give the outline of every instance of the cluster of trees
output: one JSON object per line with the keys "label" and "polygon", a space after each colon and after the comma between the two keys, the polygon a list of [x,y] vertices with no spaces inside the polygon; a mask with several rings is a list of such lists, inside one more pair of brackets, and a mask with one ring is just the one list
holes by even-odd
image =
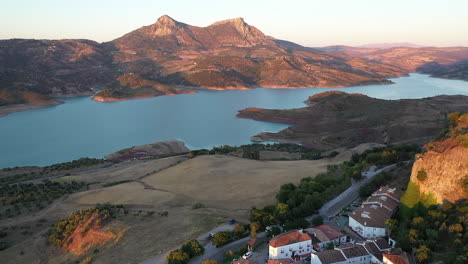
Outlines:
{"label": "cluster of trees", "polygon": [[199,155],[227,154],[233,152],[243,152],[243,158],[254,159],[259,159],[259,151],[280,151],[292,153],[302,153],[302,159],[314,160],[323,158],[322,151],[315,149],[305,147],[301,145],[296,144],[284,143],[280,143],[276,144],[252,144],[242,145],[238,147],[234,146],[224,145],[225,146],[214,147],[210,150],[204,149],[191,151],[189,156],[193,157]]}
{"label": "cluster of trees", "polygon": [[75,160],[67,162],[56,164],[55,164],[45,167],[45,169],[52,170],[52,171],[59,170],[68,170],[76,168],[85,167],[101,164],[106,162],[106,160],[104,159],[89,158],[85,157],[87,158],[82,158]]}
{"label": "cluster of trees", "polygon": [[368,164],[373,164],[381,166],[388,165],[405,161],[413,159],[416,154],[421,152],[421,147],[415,144],[406,144],[402,145],[390,145],[382,148],[378,148],[366,151],[360,155],[352,155],[352,161],[356,163],[360,163],[364,162]]}
{"label": "cluster of trees", "polygon": [[69,216],[54,224],[52,226],[47,233],[49,243],[59,246],[62,246],[73,233],[79,226],[85,224],[90,219],[92,219],[85,228],[85,232],[96,226],[97,227],[104,225],[110,218],[114,218],[120,209],[123,209],[123,205],[112,205],[107,203],[105,204],[98,204],[95,208],[91,208],[74,212],[69,215]]}
{"label": "cluster of trees", "polygon": [[468,238],[467,225],[468,201],[464,200],[453,204],[447,202],[441,205],[434,205],[426,206],[420,203],[411,208],[403,208],[398,219],[393,219],[387,220],[386,224],[391,236],[397,240],[398,246],[410,252],[412,248],[416,248],[416,258],[419,263],[429,263],[433,260],[437,259],[447,263],[452,263],[459,264],[468,262]]}
{"label": "cluster of trees", "polygon": [[21,208],[25,208],[32,212],[35,209],[40,209],[44,207],[44,203],[48,204],[64,195],[80,191],[86,189],[87,185],[83,182],[78,182],[74,181],[70,182],[54,182],[49,180],[45,180],[38,184],[32,183],[25,183],[6,185],[0,185],[0,194],[1,208],[5,209],[0,214],[0,218],[3,216],[12,217],[14,213],[21,214]]}
{"label": "cluster of trees", "polygon": [[203,255],[205,249],[204,248],[197,240],[190,240],[183,244],[181,248],[170,252],[166,257],[168,264],[187,264],[192,257]]}
{"label": "cluster of trees", "polygon": [[236,224],[233,231],[227,231],[217,232],[214,236],[211,241],[213,245],[217,246],[215,247],[220,247],[225,245],[231,242],[242,238],[248,236],[250,230],[251,236],[255,237],[256,233],[259,228],[258,224],[254,223],[250,224],[252,225],[247,225],[243,226],[243,225]]}

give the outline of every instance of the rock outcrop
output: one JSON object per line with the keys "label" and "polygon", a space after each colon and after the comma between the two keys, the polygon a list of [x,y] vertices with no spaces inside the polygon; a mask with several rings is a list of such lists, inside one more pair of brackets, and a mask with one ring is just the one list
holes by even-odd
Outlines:
{"label": "rock outcrop", "polygon": [[446,200],[450,202],[454,202],[460,199],[468,198],[468,114],[464,114],[457,118],[451,129],[450,136],[425,145],[427,152],[417,157],[413,167],[410,181],[414,184],[419,187],[419,194],[434,198],[439,204]]}
{"label": "rock outcrop", "polygon": [[141,159],[157,157],[161,157],[166,155],[170,155],[186,153],[190,151],[185,145],[184,142],[177,140],[167,140],[169,141],[158,142],[144,145],[136,146],[118,151],[107,155],[106,154],[105,158],[111,160],[122,161],[134,159]]}

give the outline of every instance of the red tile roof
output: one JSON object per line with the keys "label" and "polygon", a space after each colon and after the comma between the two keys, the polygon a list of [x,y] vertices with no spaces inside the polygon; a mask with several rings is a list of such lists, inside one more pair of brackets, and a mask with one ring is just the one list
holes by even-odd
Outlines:
{"label": "red tile roof", "polygon": [[399,255],[385,254],[384,252],[383,257],[388,260],[393,264],[409,264],[408,257],[407,259],[406,253],[403,252],[403,253]]}
{"label": "red tile roof", "polygon": [[268,264],[290,264],[295,263],[293,262],[295,261],[290,258],[286,259],[270,259],[268,260]]}
{"label": "red tile roof", "polygon": [[[328,239],[328,241],[343,237],[343,236],[347,236],[346,235],[340,232],[340,231],[330,225],[324,224],[311,228],[310,229],[310,230],[315,231],[314,229],[321,231]],[[319,238],[320,240],[320,237]]]}
{"label": "red tile roof", "polygon": [[269,245],[275,248],[285,246],[287,245],[305,241],[312,240],[312,239],[309,233],[303,232],[299,230],[295,230],[277,236],[273,238],[270,240]]}

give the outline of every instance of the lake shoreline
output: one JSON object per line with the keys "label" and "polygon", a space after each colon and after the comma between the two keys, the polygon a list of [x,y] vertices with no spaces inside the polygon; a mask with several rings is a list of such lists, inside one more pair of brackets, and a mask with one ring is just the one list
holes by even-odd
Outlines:
{"label": "lake shoreline", "polygon": [[53,106],[59,105],[65,103],[65,102],[57,100],[51,100],[51,101],[39,103],[18,104],[5,106],[1,106],[0,109],[0,118],[8,115],[14,113],[30,110],[38,109]]}

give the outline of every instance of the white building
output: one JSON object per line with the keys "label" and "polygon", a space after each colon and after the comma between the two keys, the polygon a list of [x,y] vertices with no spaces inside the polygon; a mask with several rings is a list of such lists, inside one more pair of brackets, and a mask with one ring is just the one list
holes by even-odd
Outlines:
{"label": "white building", "polygon": [[274,237],[269,241],[269,259],[275,260],[284,259],[292,259],[296,260],[304,258],[309,256],[312,251],[312,236],[303,230],[295,230],[293,231],[287,232]]}
{"label": "white building", "polygon": [[374,238],[383,237],[386,235],[385,220],[390,219],[397,209],[399,204],[399,200],[402,194],[401,192],[393,188],[386,187],[382,187],[363,202],[361,206],[353,211],[349,216],[349,227],[361,236],[365,238]]}
{"label": "white building", "polygon": [[385,240],[381,238],[374,240],[368,240],[362,243],[354,244],[349,243],[338,247],[332,250],[328,250],[320,252],[313,252],[311,255],[311,264],[385,264],[385,256],[390,254],[393,255],[387,258],[393,260],[397,258],[395,254],[406,254],[400,249],[391,248]]}

